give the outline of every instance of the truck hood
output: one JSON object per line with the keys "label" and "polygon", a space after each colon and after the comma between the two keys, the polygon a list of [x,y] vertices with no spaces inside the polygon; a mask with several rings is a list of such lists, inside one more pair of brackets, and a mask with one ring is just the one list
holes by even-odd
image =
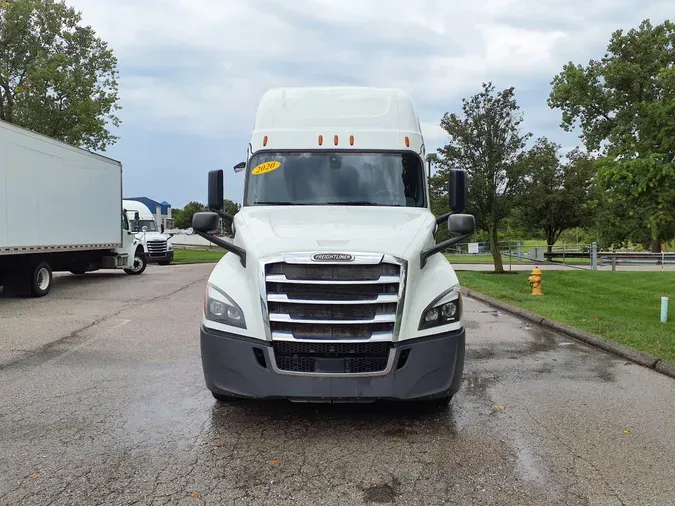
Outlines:
{"label": "truck hood", "polygon": [[145,237],[146,240],[149,241],[162,240],[167,241],[169,237],[159,232],[154,231],[150,232],[136,232],[135,235],[137,239],[141,240]]}
{"label": "truck hood", "polygon": [[403,258],[413,242],[427,243],[436,222],[431,212],[425,208],[368,207],[354,206],[259,206],[242,208],[235,217],[236,243],[248,250],[255,243],[262,257],[293,251],[349,251],[387,253]]}

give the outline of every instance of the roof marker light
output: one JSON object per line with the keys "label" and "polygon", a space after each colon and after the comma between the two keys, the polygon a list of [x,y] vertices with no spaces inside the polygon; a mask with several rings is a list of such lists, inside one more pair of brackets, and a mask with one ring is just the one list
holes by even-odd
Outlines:
{"label": "roof marker light", "polygon": [[354,144],[354,136],[352,135],[350,135],[349,140],[350,145],[353,146]]}
{"label": "roof marker light", "polygon": [[405,136],[405,141],[406,147],[410,147],[410,140],[408,136]]}
{"label": "roof marker light", "polygon": [[265,147],[267,145],[268,141],[268,136],[264,136],[263,139],[263,146]]}
{"label": "roof marker light", "polygon": [[324,136],[320,135],[318,137],[318,144],[321,146],[323,143],[323,137]]}
{"label": "roof marker light", "polygon": [[334,138],[334,145],[338,146],[339,139],[337,135],[335,135]]}

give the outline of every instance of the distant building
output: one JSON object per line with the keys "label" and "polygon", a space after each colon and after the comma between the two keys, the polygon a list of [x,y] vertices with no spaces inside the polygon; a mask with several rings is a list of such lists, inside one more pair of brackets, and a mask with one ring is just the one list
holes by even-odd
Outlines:
{"label": "distant building", "polygon": [[165,229],[170,229],[174,228],[174,222],[173,222],[171,205],[167,201],[158,202],[152,199],[145,197],[129,197],[125,199],[139,202],[147,206],[152,214],[154,215],[157,225],[161,227],[163,225]]}

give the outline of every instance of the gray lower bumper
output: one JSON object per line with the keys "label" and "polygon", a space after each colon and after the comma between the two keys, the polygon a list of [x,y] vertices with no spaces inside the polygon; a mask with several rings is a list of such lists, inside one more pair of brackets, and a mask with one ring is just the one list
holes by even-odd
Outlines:
{"label": "gray lower bumper", "polygon": [[[425,338],[393,344],[393,359],[389,373],[358,376],[324,374],[320,375],[297,374],[274,370],[274,353],[269,342],[244,338],[234,335],[206,329],[202,326],[200,333],[202,362],[207,389],[215,393],[248,398],[285,398],[295,400],[371,400],[380,399],[403,400],[423,400],[450,396],[459,390],[464,364],[465,342],[465,331]],[[405,349],[406,361],[398,360]]]}
{"label": "gray lower bumper", "polygon": [[146,254],[146,260],[148,263],[167,262],[173,262],[174,254],[173,250],[169,250],[164,254]]}

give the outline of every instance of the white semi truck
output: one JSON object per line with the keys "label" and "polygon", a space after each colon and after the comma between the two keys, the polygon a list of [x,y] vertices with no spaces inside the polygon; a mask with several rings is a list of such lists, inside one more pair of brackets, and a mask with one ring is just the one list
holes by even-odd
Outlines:
{"label": "white semi truck", "polygon": [[[230,252],[215,266],[206,285],[203,316],[200,328],[201,355],[206,386],[220,402],[237,398],[282,398],[298,401],[373,401],[377,399],[416,400],[448,402],[460,387],[464,365],[465,335],[460,287],[454,270],[440,252],[474,233],[474,217],[465,213],[465,171],[450,172],[450,213],[437,219],[430,210],[428,185],[424,168],[426,151],[418,117],[411,98],[401,90],[358,87],[276,88],[265,93],[259,104],[245,162],[235,165],[235,172],[245,171],[243,206],[234,218],[223,212],[223,171],[209,172],[209,212],[195,214],[192,225],[195,232]],[[213,236],[221,218],[232,221],[235,236],[232,244]],[[440,224],[447,226],[453,238],[436,245],[435,235]]]}
{"label": "white semi truck", "polygon": [[36,298],[47,295],[52,287],[52,272],[65,271],[80,274],[100,269],[124,269],[129,275],[141,274],[146,268],[146,260],[142,245],[134,237],[122,206],[122,166],[120,162],[67,144],[0,120],[0,283],[6,291],[25,292]]}
{"label": "white semi truck", "polygon": [[154,216],[148,207],[144,203],[137,201],[124,199],[123,205],[132,230],[136,238],[143,247],[146,259],[148,263],[156,263],[160,265],[169,265],[173,260],[174,254],[172,244],[167,240],[170,238],[159,230]]}

